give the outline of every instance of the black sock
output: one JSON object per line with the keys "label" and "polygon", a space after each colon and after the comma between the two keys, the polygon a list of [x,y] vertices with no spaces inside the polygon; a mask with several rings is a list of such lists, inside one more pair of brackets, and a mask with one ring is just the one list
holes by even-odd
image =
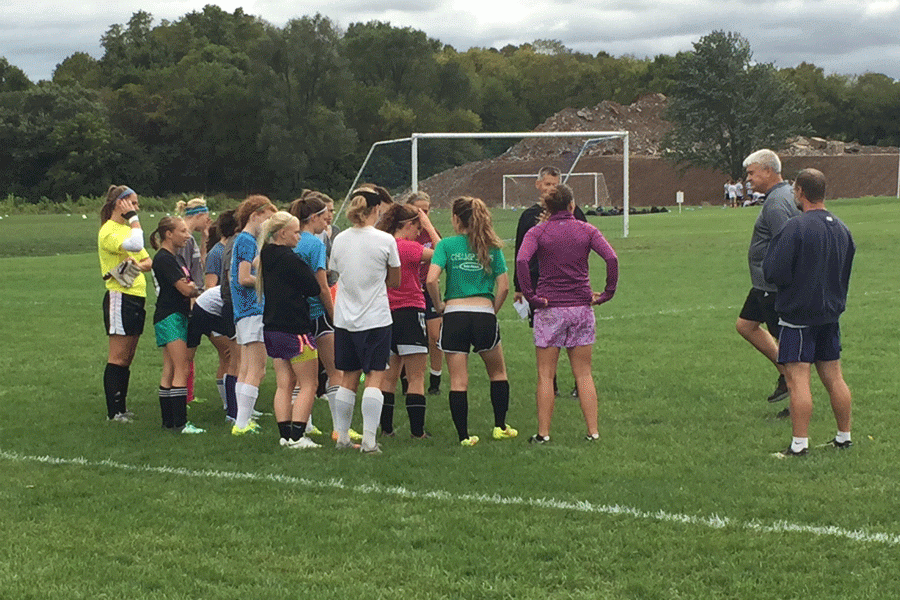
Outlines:
{"label": "black sock", "polygon": [[171,390],[171,398],[173,417],[173,424],[176,429],[183,428],[187,421],[187,387],[181,387],[177,388],[173,387]]}
{"label": "black sock", "polygon": [[170,428],[174,427],[174,418],[172,406],[171,389],[160,386],[159,389],[159,401],[163,428]]}
{"label": "black sock", "polygon": [[554,395],[558,395],[559,394],[559,390],[557,381],[557,377],[558,376],[554,375],[553,380],[553,387]]}
{"label": "black sock", "polygon": [[424,431],[426,404],[425,396],[421,394],[406,394],[406,407],[410,424],[410,432],[412,436],[421,437],[424,435]]}
{"label": "black sock", "polygon": [[467,396],[467,391],[455,391],[451,390],[449,393],[449,400],[451,415],[458,433],[460,441],[469,437],[467,426],[468,407]]}
{"label": "black sock", "polygon": [[291,421],[278,421],[277,425],[279,432],[280,438],[286,440],[291,440]]}
{"label": "black sock", "polygon": [[225,378],[226,400],[227,407],[225,415],[235,420],[237,412],[236,387],[237,377],[226,373]]}
{"label": "black sock", "polygon": [[124,402],[124,393],[127,388],[127,384],[129,369],[125,367],[111,363],[107,363],[105,369],[103,379],[108,415],[110,419],[124,411]]}
{"label": "black sock", "polygon": [[506,428],[505,420],[509,405],[509,385],[508,381],[490,381],[490,389],[491,401],[494,413],[495,423],[495,427]]}
{"label": "black sock", "polygon": [[429,378],[429,390],[439,390],[441,381],[441,374],[430,373]]}
{"label": "black sock", "polygon": [[298,441],[304,436],[307,424],[306,422],[295,422],[291,421],[290,424],[290,440],[294,441]]}
{"label": "black sock", "polygon": [[121,377],[122,377],[121,388],[121,396],[119,399],[117,408],[119,413],[123,413],[127,412],[126,403],[130,379],[130,367],[122,367],[123,371]]}
{"label": "black sock", "polygon": [[382,392],[383,398],[383,402],[380,419],[381,428],[383,433],[389,433],[393,432],[393,417],[395,401],[395,393],[387,392]]}

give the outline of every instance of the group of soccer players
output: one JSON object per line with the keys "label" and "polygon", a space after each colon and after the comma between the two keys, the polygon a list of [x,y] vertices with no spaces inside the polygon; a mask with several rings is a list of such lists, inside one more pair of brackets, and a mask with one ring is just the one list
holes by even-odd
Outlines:
{"label": "group of soccer players", "polygon": [[[366,184],[352,192],[346,215],[352,226],[341,232],[333,224],[333,201],[321,192],[306,192],[283,211],[262,195],[250,196],[233,211],[222,212],[213,227],[203,199],[178,204],[176,217],[165,216],[149,237],[156,254],[152,260],[144,247],[136,192],[125,186],[110,186],[101,214],[99,253],[107,288],[103,311],[110,349],[104,380],[108,419],[128,423],[134,416],[126,407],[129,369],[144,322],[145,281],[141,273],[152,270],[157,290],[154,330],[164,358],[158,393],[163,427],[184,434],[205,432],[186,419],[192,392],[194,352],[205,334],[219,351],[218,387],[233,436],[259,433],[256,404],[268,357],[273,361],[277,385],[273,405],[282,447],[319,448],[311,437],[323,433],[311,421],[312,406],[321,387],[330,408],[335,446],[380,454],[379,427],[382,439],[393,437],[396,387],[402,376],[411,437],[419,439],[430,437],[425,428],[425,373],[431,353],[429,393],[439,392],[442,355],[448,365],[450,413],[462,447],[473,447],[480,439],[468,430],[468,356],[474,350],[482,359],[489,379],[494,421],[491,436],[497,440],[515,438],[518,432],[505,421],[511,394],[496,315],[510,291],[507,267],[488,207],[477,197],[459,197],[451,203],[453,235],[442,239],[428,217],[430,199],[423,192],[396,203],[385,188]],[[596,389],[589,369],[595,329],[592,305],[608,301],[616,290],[617,256],[596,227],[574,218],[572,191],[542,171],[538,183],[544,214],[536,214],[517,258],[518,287],[532,308],[538,372],[538,432],[529,442],[548,442],[556,363],[561,347],[569,352],[587,428],[587,440],[598,439]],[[606,287],[603,293],[592,292],[588,275],[588,254],[596,251],[607,263]],[[362,435],[350,428],[361,381]],[[192,231],[203,231],[203,243],[197,246]],[[328,383],[320,386],[320,368],[324,367]],[[534,280],[534,264],[538,263],[540,276]]]}

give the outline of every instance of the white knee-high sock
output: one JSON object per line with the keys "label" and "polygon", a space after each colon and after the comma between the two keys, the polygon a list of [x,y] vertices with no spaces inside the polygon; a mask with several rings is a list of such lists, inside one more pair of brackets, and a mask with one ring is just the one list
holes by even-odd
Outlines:
{"label": "white knee-high sock", "polygon": [[383,403],[383,394],[378,388],[368,387],[364,391],[362,396],[361,409],[363,420],[363,433],[362,444],[364,448],[373,448],[376,443],[376,433],[380,420]]}
{"label": "white knee-high sock", "polygon": [[227,398],[224,377],[220,379],[216,379],[216,383],[219,394],[221,399],[223,403],[223,409],[227,410]]}
{"label": "white knee-high sock", "polygon": [[334,394],[334,402],[331,403],[334,423],[334,428],[338,433],[338,442],[343,443],[350,442],[349,431],[356,400],[356,394],[351,390],[343,387],[339,387]]}
{"label": "white knee-high sock", "polygon": [[245,384],[238,383],[236,388],[237,406],[237,413],[235,422],[235,426],[239,429],[243,429],[247,427],[249,423],[259,391],[259,387],[244,383]]}

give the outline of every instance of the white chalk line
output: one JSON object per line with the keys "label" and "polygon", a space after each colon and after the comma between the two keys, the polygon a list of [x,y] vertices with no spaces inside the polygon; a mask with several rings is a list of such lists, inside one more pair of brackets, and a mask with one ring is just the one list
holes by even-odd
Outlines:
{"label": "white chalk line", "polygon": [[11,462],[90,467],[100,467],[133,472],[180,476],[201,479],[261,482],[316,489],[334,490],[362,494],[374,494],[416,500],[430,500],[454,503],[475,503],[499,506],[516,506],[590,514],[630,517],[634,519],[699,526],[714,529],[732,529],[774,534],[794,533],[845,539],[858,542],[900,546],[900,535],[860,530],[851,530],[833,526],[806,525],[781,521],[766,523],[757,520],[741,521],[718,515],[698,516],[660,511],[648,511],[626,506],[597,504],[587,501],[568,501],[549,498],[531,498],[493,494],[458,494],[442,490],[418,491],[401,486],[386,486],[375,483],[349,485],[339,479],[315,480],[287,475],[205,469],[199,470],[182,467],[135,465],[114,461],[110,459],[92,460],[83,457],[69,458],[25,455],[0,449],[0,458]]}

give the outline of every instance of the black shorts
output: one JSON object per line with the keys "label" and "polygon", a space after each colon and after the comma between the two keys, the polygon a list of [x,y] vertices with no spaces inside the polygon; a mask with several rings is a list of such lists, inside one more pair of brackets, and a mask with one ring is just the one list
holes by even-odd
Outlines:
{"label": "black shorts", "polygon": [[747,297],[739,315],[741,319],[761,323],[766,323],[767,328],[771,335],[777,339],[780,331],[779,318],[775,310],[775,301],[777,294],[776,292],[769,292],[752,287]]}
{"label": "black shorts", "polygon": [[779,364],[792,363],[814,363],[840,360],[841,351],[840,330],[838,322],[819,325],[802,327],[782,326],[779,338],[779,349],[778,360]]}
{"label": "black shorts", "polygon": [[223,299],[222,318],[222,330],[218,332],[233,340],[236,338],[236,332],[234,319],[233,306],[232,302]]}
{"label": "black shorts", "polygon": [[196,304],[192,308],[191,316],[188,323],[187,344],[187,348],[195,348],[199,346],[203,335],[210,336],[213,332],[223,334],[225,328],[222,316],[217,316],[206,311]]}
{"label": "black shorts", "polygon": [[458,353],[469,353],[470,349],[477,353],[491,350],[499,344],[500,338],[499,324],[492,309],[484,311],[456,310],[447,313],[445,309],[438,345],[443,352]]}
{"label": "black shorts", "polygon": [[388,325],[383,327],[353,332],[335,326],[334,341],[334,352],[335,368],[344,371],[362,371],[366,373],[373,371],[387,371],[390,354],[392,325]]}
{"label": "black shorts", "polygon": [[334,333],[334,327],[328,317],[327,312],[326,312],[316,318],[316,319],[312,326],[311,336],[315,339],[325,335]]}
{"label": "black shorts", "polygon": [[434,307],[429,293],[425,289],[424,294],[425,301],[424,318],[426,321],[441,318],[441,315],[438,314]]}
{"label": "black shorts", "polygon": [[392,354],[403,356],[414,354],[423,354],[428,353],[428,345],[424,314],[423,310],[413,307],[408,307],[395,310],[391,312],[393,320],[391,350]]}
{"label": "black shorts", "polygon": [[145,298],[116,291],[107,290],[103,300],[104,325],[107,335],[139,336],[143,333],[144,325],[146,319]]}

